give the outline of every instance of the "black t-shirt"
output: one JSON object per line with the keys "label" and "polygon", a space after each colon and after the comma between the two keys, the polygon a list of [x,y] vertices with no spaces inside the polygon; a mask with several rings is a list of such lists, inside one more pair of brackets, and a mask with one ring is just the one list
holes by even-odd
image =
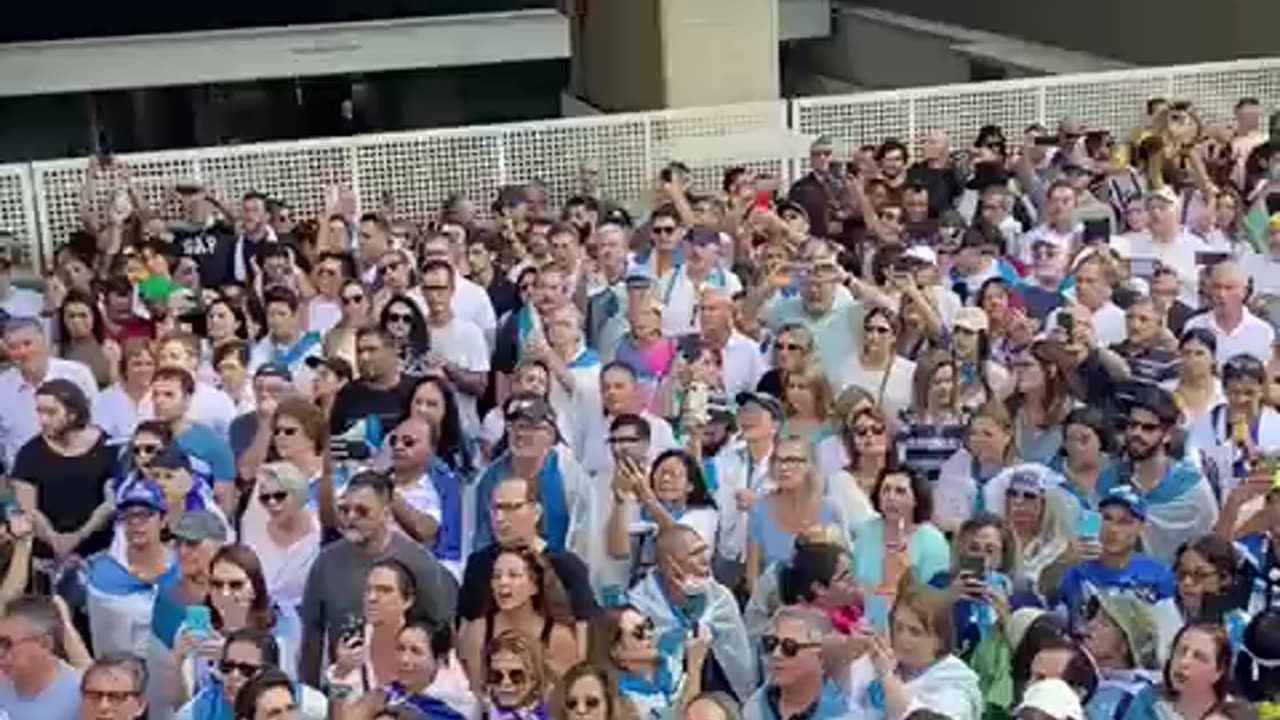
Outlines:
{"label": "black t-shirt", "polygon": [[347,384],[340,390],[335,398],[330,418],[330,432],[336,435],[345,431],[358,421],[373,415],[378,417],[385,431],[389,431],[407,409],[416,383],[413,378],[402,376],[398,385],[389,389],[374,387],[364,380],[355,380]]}
{"label": "black t-shirt", "polygon": [[234,280],[232,259],[236,244],[236,237],[233,227],[220,223],[208,227],[184,225],[172,225],[176,245],[180,255],[191,258],[197,262],[202,288],[217,288]]}
{"label": "black t-shirt", "polygon": [[[94,446],[81,456],[66,456],[54,451],[42,436],[38,435],[23,446],[16,455],[12,476],[37,488],[38,510],[47,517],[56,532],[72,532],[80,528],[104,500],[106,484],[113,476],[117,461],[117,451],[107,445],[104,433]],[[76,550],[77,555],[85,556],[104,549],[110,544],[111,530],[109,525],[87,538]],[[36,545],[35,554],[45,558],[51,555],[50,548],[42,542]]]}
{"label": "black t-shirt", "polygon": [[511,312],[498,328],[496,333],[494,350],[491,357],[491,367],[495,372],[512,373],[518,363],[520,350],[519,327],[517,313]]}
{"label": "black t-shirt", "polygon": [[[543,555],[564,586],[575,618],[579,620],[591,620],[599,610],[590,586],[588,570],[582,560],[571,552],[546,550]],[[495,544],[471,553],[466,563],[462,584],[459,592],[457,610],[460,618],[471,620],[481,618],[484,613],[484,602],[491,580],[493,565],[501,548]]]}
{"label": "black t-shirt", "polygon": [[924,186],[928,191],[929,212],[931,217],[937,217],[944,211],[952,206],[963,190],[955,169],[949,166],[944,168],[934,168],[922,162],[912,165],[907,172],[907,182]]}

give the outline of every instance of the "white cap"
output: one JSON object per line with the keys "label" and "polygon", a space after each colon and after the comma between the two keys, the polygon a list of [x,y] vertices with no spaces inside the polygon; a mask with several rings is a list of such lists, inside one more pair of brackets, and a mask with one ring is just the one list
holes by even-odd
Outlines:
{"label": "white cap", "polygon": [[1084,714],[1078,694],[1064,681],[1056,678],[1036,681],[1027,687],[1022,702],[1014,713],[1026,708],[1034,708],[1058,720],[1084,720]]}
{"label": "white cap", "polygon": [[924,245],[914,245],[906,250],[902,256],[916,259],[931,265],[937,265],[937,254],[931,247]]}

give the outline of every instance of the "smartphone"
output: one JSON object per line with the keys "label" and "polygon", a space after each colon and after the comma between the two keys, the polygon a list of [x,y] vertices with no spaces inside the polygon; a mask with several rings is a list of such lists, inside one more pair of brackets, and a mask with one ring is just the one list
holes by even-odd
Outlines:
{"label": "smartphone", "polygon": [[959,561],[959,574],[969,574],[975,582],[982,582],[985,577],[986,571],[986,564],[984,556],[973,554],[964,554]]}
{"label": "smartphone", "polygon": [[1086,509],[1082,510],[1077,522],[1076,534],[1078,539],[1096,540],[1100,535],[1102,520],[1101,515],[1095,511]]}
{"label": "smartphone", "polygon": [[1073,339],[1074,333],[1075,318],[1073,314],[1064,308],[1059,310],[1056,315],[1057,319],[1057,324],[1066,334],[1069,341]]}
{"label": "smartphone", "polygon": [[339,629],[339,641],[346,643],[356,640],[362,643],[364,638],[365,626],[365,619],[359,615],[350,615],[344,620]]}
{"label": "smartphone", "polygon": [[1130,259],[1130,271],[1133,276],[1144,278],[1151,278],[1155,273],[1156,267],[1158,263],[1157,259],[1152,257],[1134,257]]}
{"label": "smartphone", "polygon": [[696,334],[681,335],[677,341],[677,347],[682,357],[688,362],[692,363],[697,361],[701,356],[702,350],[700,336]]}
{"label": "smartphone", "polygon": [[213,631],[210,608],[205,605],[193,605],[186,608],[184,623],[189,633],[195,636],[204,637],[211,635]]}
{"label": "smartphone", "polygon": [[1203,251],[1196,251],[1196,261],[1197,265],[1206,266],[1211,267],[1227,260],[1232,256],[1227,252]]}

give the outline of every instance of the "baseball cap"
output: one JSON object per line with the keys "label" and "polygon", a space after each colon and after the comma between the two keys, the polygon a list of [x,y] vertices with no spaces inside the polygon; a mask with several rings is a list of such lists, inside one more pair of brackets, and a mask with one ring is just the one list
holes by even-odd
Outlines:
{"label": "baseball cap", "polygon": [[732,421],[734,414],[728,397],[724,392],[717,390],[713,390],[708,396],[707,407],[707,411],[712,420],[717,420]]}
{"label": "baseball cap", "polygon": [[989,321],[985,311],[981,308],[973,306],[966,306],[957,311],[953,321],[953,327],[966,329],[976,333],[979,332],[984,332],[989,330]]}
{"label": "baseball cap", "polygon": [[508,422],[522,421],[540,423],[547,423],[554,426],[556,422],[555,410],[541,397],[534,395],[520,395],[512,397],[506,408],[505,417]]}
{"label": "baseball cap", "polygon": [[806,209],[800,204],[790,200],[783,200],[777,204],[776,212],[779,217],[783,217],[788,213],[798,214],[807,221],[810,220]]}
{"label": "baseball cap", "polygon": [[293,378],[292,373],[286,365],[279,363],[267,363],[260,366],[254,374],[254,378],[261,378],[274,377],[279,378],[287,382],[292,382]]}
{"label": "baseball cap", "polygon": [[914,245],[906,250],[903,254],[903,257],[922,262],[928,265],[937,265],[937,252],[927,245]]}
{"label": "baseball cap", "polygon": [[1056,678],[1048,678],[1031,683],[1025,690],[1022,702],[1015,711],[1015,714],[1024,709],[1035,709],[1057,720],[1084,720],[1084,714],[1079,697],[1075,690],[1063,680]]}
{"label": "baseball cap", "polygon": [[1104,508],[1109,505],[1122,505],[1135,517],[1140,520],[1146,520],[1147,509],[1145,502],[1133,487],[1129,485],[1121,485],[1111,489],[1099,500],[1099,509]]}
{"label": "baseball cap", "polygon": [[1011,468],[1008,484],[1008,488],[1037,493],[1043,495],[1047,485],[1045,475],[1041,470],[1042,466],[1028,464]]}
{"label": "baseball cap", "polygon": [[217,515],[207,510],[194,510],[185,512],[171,531],[172,536],[179,540],[194,543],[207,540],[224,543],[228,540],[226,527]]}
{"label": "baseball cap", "polygon": [[1048,245],[1053,247],[1062,253],[1067,253],[1070,251],[1069,242],[1069,238],[1064,236],[1050,235],[1037,235],[1031,239],[1031,247],[1042,245]]}
{"label": "baseball cap", "polygon": [[354,377],[353,369],[348,361],[338,356],[310,356],[305,361],[305,365],[310,369],[315,370],[323,367],[328,369],[344,379],[349,380]]}
{"label": "baseball cap", "polygon": [[133,506],[143,506],[162,513],[167,511],[167,506],[164,500],[162,491],[156,483],[146,480],[138,480],[128,484],[116,500],[116,510],[121,510]]}
{"label": "baseball cap", "polygon": [[1099,593],[1091,600],[1120,630],[1138,669],[1156,669],[1156,630],[1151,608],[1140,599],[1126,592]]}
{"label": "baseball cap", "polygon": [[190,459],[184,451],[174,445],[170,445],[162,449],[151,461],[150,467],[155,468],[191,471],[191,466]]}
{"label": "baseball cap", "polygon": [[755,405],[765,410],[777,421],[781,421],[784,416],[781,405],[777,399],[771,395],[757,391],[742,391],[735,396],[735,401],[740,411],[748,405]]}
{"label": "baseball cap", "polygon": [[600,224],[612,224],[629,229],[633,227],[633,220],[630,214],[623,208],[614,206],[610,208],[604,213]]}
{"label": "baseball cap", "polygon": [[1149,204],[1155,202],[1161,202],[1175,205],[1178,201],[1178,197],[1173,190],[1167,187],[1162,187],[1147,192],[1143,199]]}

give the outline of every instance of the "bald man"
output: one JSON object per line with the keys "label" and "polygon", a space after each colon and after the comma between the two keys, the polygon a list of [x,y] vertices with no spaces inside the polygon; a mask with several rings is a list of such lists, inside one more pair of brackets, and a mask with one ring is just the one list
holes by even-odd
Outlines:
{"label": "bald man", "polygon": [[1224,262],[1215,266],[1209,276],[1211,311],[1194,317],[1186,323],[1186,330],[1197,328],[1209,330],[1217,339],[1217,359],[1220,367],[1232,357],[1242,354],[1253,356],[1265,364],[1271,356],[1271,345],[1275,338],[1275,332],[1269,324],[1251,313],[1245,305],[1249,290],[1249,278],[1236,262]]}

